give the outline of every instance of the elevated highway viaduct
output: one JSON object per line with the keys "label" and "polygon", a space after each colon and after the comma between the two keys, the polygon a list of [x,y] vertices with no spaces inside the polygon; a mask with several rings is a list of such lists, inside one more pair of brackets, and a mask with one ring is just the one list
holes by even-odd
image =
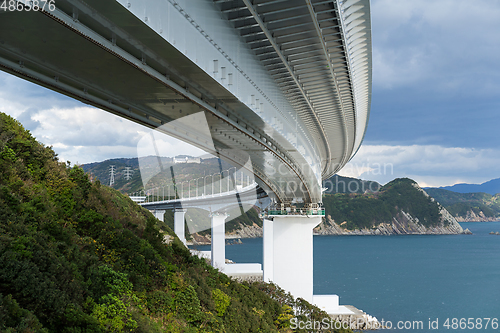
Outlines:
{"label": "elevated highway viaduct", "polygon": [[[354,155],[362,143],[369,116],[371,96],[371,28],[369,0],[58,0],[34,11],[32,1],[16,1],[16,10],[0,10],[0,69],[17,76],[133,121],[164,132],[205,150],[239,167],[244,167],[250,159],[257,184],[275,201],[277,209],[267,219],[268,240],[275,246],[264,251],[275,261],[266,278],[281,284],[298,295],[312,301],[312,229],[320,220],[321,216],[293,215],[290,205],[316,209],[321,202],[321,181],[338,172]],[[290,284],[292,257],[307,275]],[[161,126],[194,115],[208,130],[199,132],[197,123],[180,121],[181,126]],[[298,284],[308,285],[306,289],[298,288]]]}

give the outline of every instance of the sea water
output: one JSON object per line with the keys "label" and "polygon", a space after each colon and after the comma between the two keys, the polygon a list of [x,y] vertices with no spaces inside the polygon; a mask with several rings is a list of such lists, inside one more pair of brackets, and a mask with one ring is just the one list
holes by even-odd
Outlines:
{"label": "sea water", "polygon": [[[500,332],[500,325],[495,329],[495,324],[500,318],[500,235],[489,235],[491,231],[500,231],[500,222],[477,222],[473,223],[461,223],[462,227],[470,229],[474,235],[409,235],[387,236],[314,236],[314,294],[339,294],[341,304],[354,306],[392,326],[392,331],[405,332]],[[238,263],[262,263],[262,238],[257,239],[243,239],[243,244],[226,246],[226,257]],[[199,250],[210,250],[208,245]]]}

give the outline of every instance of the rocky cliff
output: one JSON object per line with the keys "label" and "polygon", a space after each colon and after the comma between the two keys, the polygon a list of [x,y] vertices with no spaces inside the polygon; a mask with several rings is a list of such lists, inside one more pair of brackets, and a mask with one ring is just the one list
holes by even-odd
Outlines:
{"label": "rocky cliff", "polygon": [[[345,223],[338,224],[328,215],[314,230],[314,235],[393,235],[416,234],[471,234],[468,229],[463,229],[455,218],[442,206],[440,212],[444,221],[440,225],[429,227],[423,226],[418,219],[405,211],[401,210],[389,221],[380,223],[374,227],[350,230],[343,227]],[[262,237],[263,231],[261,227],[255,224],[251,226],[241,224],[238,230],[226,234],[226,239],[245,238],[255,238]],[[200,236],[196,234],[193,238],[192,244],[203,245],[210,245],[210,235]]]}
{"label": "rocky cliff", "polygon": [[[366,227],[362,228],[348,229],[342,226],[347,225],[347,221],[342,221],[339,226],[329,214],[319,226],[315,228],[315,234],[322,235],[384,235],[421,234],[471,234],[468,229],[464,230],[453,216],[442,206],[432,198],[414,182],[407,182],[406,180],[402,183],[406,188],[409,183],[417,192],[409,190],[414,196],[427,199],[429,207],[437,208],[439,212],[437,223],[424,225],[415,214],[412,214],[397,206],[395,212],[390,220],[382,221],[377,224],[373,224],[370,228]],[[412,205],[417,201],[413,198]]]}
{"label": "rocky cliff", "polygon": [[[439,225],[430,227],[423,226],[416,217],[402,210],[397,213],[391,221],[383,222],[371,228],[366,228],[350,230],[343,227],[345,223],[340,226],[328,215],[314,230],[314,235],[393,235],[416,234],[470,234],[468,229],[464,230],[457,221],[445,208],[441,207],[441,214],[443,218],[443,222]],[[241,224],[238,230],[226,234],[226,239],[245,238],[255,238],[262,237],[263,231],[261,227],[255,224],[251,226]],[[205,245],[210,244],[210,235],[202,236],[195,236],[192,244]]]}
{"label": "rocky cliff", "polygon": [[475,212],[471,209],[466,212],[465,216],[457,216],[455,217],[458,222],[488,222],[499,221],[499,217],[486,216],[484,212],[483,211]]}
{"label": "rocky cliff", "polygon": [[457,193],[443,189],[429,188],[425,190],[441,204],[460,222],[472,222],[495,221],[500,220],[500,194],[492,195],[488,193],[483,193],[479,192],[473,193]]}
{"label": "rocky cliff", "polygon": [[392,221],[383,222],[371,228],[367,228],[350,230],[342,227],[338,224],[329,216],[319,225],[314,229],[314,233],[318,235],[392,235],[415,234],[467,234],[471,233],[468,229],[464,230],[458,223],[456,219],[451,216],[443,207],[442,210],[443,222],[439,225],[426,227],[421,224],[418,219],[402,210],[401,210],[393,217]]}
{"label": "rocky cliff", "polygon": [[[347,221],[342,221],[338,224],[329,214],[315,230],[315,234],[322,235],[382,235],[423,234],[470,234],[468,229],[464,230],[453,216],[442,206],[432,198],[414,182],[410,180],[394,180],[395,184],[385,189],[386,196],[390,190],[400,196],[403,193],[407,193],[410,204],[407,208],[411,209],[419,201],[423,202],[423,205],[428,205],[430,209],[437,209],[438,213],[437,219],[432,223],[423,224],[417,215],[420,210],[416,210],[413,214],[403,209],[404,203],[399,202],[392,214],[391,218],[384,221],[378,221],[378,223],[373,223],[370,227],[347,229]],[[383,200],[383,198],[378,197],[377,200]],[[412,188],[408,187],[410,184]]]}
{"label": "rocky cliff", "polygon": [[226,233],[226,239],[237,238],[256,238],[261,237],[263,236],[263,232],[262,227],[261,227],[255,223],[254,224],[250,226],[240,223],[240,228],[237,229],[230,233]]}
{"label": "rocky cliff", "polygon": [[440,204],[432,198],[411,179],[396,179],[382,187],[377,193],[325,195],[323,199],[327,217],[315,230],[316,234],[351,235],[379,235],[402,234],[457,234],[466,233],[451,214]]}

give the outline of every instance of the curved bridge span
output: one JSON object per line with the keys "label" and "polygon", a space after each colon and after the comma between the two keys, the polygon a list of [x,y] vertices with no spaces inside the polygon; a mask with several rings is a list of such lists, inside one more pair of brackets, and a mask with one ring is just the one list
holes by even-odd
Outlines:
{"label": "curved bridge span", "polygon": [[171,130],[167,133],[188,142],[239,166],[251,158],[256,179],[260,186],[279,203],[300,202],[308,204],[321,202],[321,182],[342,168],[356,152],[362,141],[368,119],[371,93],[371,55],[370,6],[368,0],[327,1],[317,0],[199,0],[125,0],[113,1],[91,0],[58,0],[55,7],[39,11],[0,12],[0,69],[152,128],[202,111],[210,128],[210,140],[196,132],[196,126]]}
{"label": "curved bridge span", "polygon": [[[323,211],[318,209],[322,194],[321,182],[340,170],[354,155],[361,145],[369,117],[371,97],[371,29],[370,0],[56,0],[54,5],[35,11],[28,11],[31,1],[13,0],[27,10],[0,11],[0,69],[12,74],[187,142],[208,152],[251,174],[258,185],[282,209],[270,211],[263,223],[264,237],[263,279],[276,283],[294,295],[315,303],[330,313],[352,313],[338,305],[337,295],[313,295],[312,229],[321,222]],[[224,240],[224,223],[227,215],[223,207],[211,212],[213,262],[219,262],[220,269],[225,269]],[[175,208],[176,232],[184,234],[184,210],[173,207],[180,202],[163,202],[149,205],[163,219],[162,209]],[[154,144],[154,134],[151,139],[142,141],[146,148]],[[304,204],[304,213],[297,213],[296,204]],[[205,204],[214,205],[207,197]],[[189,202],[194,206],[204,202]]]}

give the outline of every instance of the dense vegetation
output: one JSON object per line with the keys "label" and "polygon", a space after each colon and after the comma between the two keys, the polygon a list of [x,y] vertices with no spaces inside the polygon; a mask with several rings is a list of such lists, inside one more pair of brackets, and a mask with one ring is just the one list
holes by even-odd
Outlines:
{"label": "dense vegetation", "polygon": [[[83,169],[59,162],[53,150],[37,142],[17,121],[0,113],[0,235],[0,331],[13,332],[270,332],[290,332],[288,325],[291,318],[322,320],[327,315],[302,300],[296,300],[273,285],[261,283],[237,283],[192,255],[173,234],[170,228],[157,220],[147,211],[116,191],[97,182],[91,183]],[[292,307],[298,311],[294,315]]]}
{"label": "dense vegetation", "polygon": [[353,193],[347,194],[326,194],[323,198],[323,203],[326,211],[337,224],[347,222],[342,226],[350,230],[367,228],[371,228],[381,223],[390,223],[395,215],[401,210],[419,219],[420,223],[425,226],[435,226],[440,223],[441,217],[438,204],[434,202],[421,191],[413,180],[405,178],[400,179],[396,179],[381,187],[379,192],[372,193],[358,194]]}
{"label": "dense vegetation", "polygon": [[486,193],[478,192],[480,193],[458,193],[443,189],[430,188],[425,191],[439,202],[454,216],[464,217],[471,211],[478,215],[483,212],[486,217],[500,217],[500,194],[493,195]]}

